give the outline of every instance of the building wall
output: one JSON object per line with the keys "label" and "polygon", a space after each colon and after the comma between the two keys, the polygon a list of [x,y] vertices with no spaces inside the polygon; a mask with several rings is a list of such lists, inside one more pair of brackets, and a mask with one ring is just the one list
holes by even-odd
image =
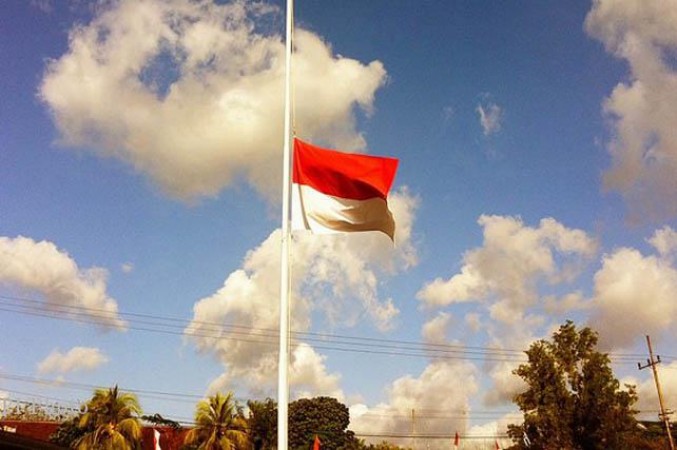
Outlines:
{"label": "building wall", "polygon": [[[157,426],[155,427],[146,426],[142,428],[142,450],[154,450],[153,441],[154,434],[152,430],[157,429],[160,433],[160,446],[162,450],[179,450],[183,442],[184,437],[188,430],[181,429],[176,431],[170,427]],[[0,420],[0,429],[15,429],[17,435],[28,437],[46,442],[49,442],[49,437],[58,427],[60,423],[52,422],[44,422],[22,421]]]}

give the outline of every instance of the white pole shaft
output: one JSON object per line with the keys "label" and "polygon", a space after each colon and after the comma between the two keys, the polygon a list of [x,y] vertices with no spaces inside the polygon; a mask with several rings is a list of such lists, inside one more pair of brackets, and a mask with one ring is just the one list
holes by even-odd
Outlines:
{"label": "white pole shaft", "polygon": [[280,299],[279,338],[278,393],[278,450],[288,450],[288,438],[289,366],[290,328],[289,330],[291,286],[290,253],[291,236],[290,219],[291,166],[292,122],[291,75],[293,11],[293,0],[287,0],[286,21],[286,59],[285,82],[284,132],[283,169],[283,194],[281,242]]}

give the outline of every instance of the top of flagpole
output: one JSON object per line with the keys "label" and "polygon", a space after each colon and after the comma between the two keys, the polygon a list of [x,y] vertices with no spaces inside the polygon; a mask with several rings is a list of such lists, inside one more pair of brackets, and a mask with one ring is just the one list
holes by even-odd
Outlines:
{"label": "top of flagpole", "polygon": [[291,233],[290,219],[291,191],[291,150],[293,118],[292,103],[292,87],[293,11],[293,0],[287,0],[286,17],[285,70],[284,142],[283,149],[283,185],[281,255],[280,286],[280,319],[278,381],[278,450],[288,450],[288,418],[289,384],[288,376],[289,364],[290,330],[289,330],[291,286],[290,253]]}

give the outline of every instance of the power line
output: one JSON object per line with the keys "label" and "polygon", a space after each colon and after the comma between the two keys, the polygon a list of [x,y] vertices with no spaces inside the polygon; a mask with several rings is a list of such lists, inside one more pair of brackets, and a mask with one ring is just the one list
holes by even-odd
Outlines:
{"label": "power line", "polygon": [[[91,392],[97,389],[108,389],[108,387],[84,383],[69,382],[61,380],[55,385],[55,381],[31,376],[6,373],[0,372],[0,379],[43,385],[53,388],[60,388],[62,387],[77,390]],[[190,402],[193,403],[197,400],[205,398],[203,395],[191,394],[140,389],[124,388],[125,391],[136,394],[143,394],[146,398],[163,399],[170,398],[176,401]]]}
{"label": "power line", "polygon": [[[224,328],[228,330],[238,329],[246,331],[248,335],[254,335],[266,337],[278,337],[278,330],[230,324],[193,320],[189,320],[165,316],[126,312],[111,313],[105,310],[75,305],[48,305],[50,309],[54,309],[61,313],[95,318],[112,319],[118,316],[136,318],[136,317],[154,319],[150,322],[135,320],[136,323],[149,324],[159,324],[164,321],[181,325],[182,329],[193,324],[216,327],[217,332]],[[503,354],[523,354],[523,350],[435,343],[425,343],[413,341],[398,340],[323,333],[303,332],[296,331],[291,334],[302,337],[306,340],[313,340],[310,338],[319,338],[324,342],[328,338],[350,340],[386,343],[401,348],[402,344],[430,349],[441,349],[453,351],[460,350],[467,352],[474,350],[481,352],[491,351]],[[0,295],[0,299],[13,301],[12,306],[42,310],[43,302],[32,299]],[[24,305],[20,302],[32,303],[37,306]],[[167,323],[162,325],[169,326]],[[252,333],[255,331],[260,333]]]}
{"label": "power line", "polygon": [[[100,309],[71,305],[47,305],[51,312],[60,313],[69,317],[57,316],[44,311],[44,302],[32,299],[0,295],[0,305],[4,304],[4,308],[0,307],[0,311],[49,318],[69,320],[73,317],[82,322],[102,325],[96,318],[110,320],[119,316],[126,318],[132,323],[128,329],[139,331],[219,339],[273,346],[278,342],[277,330],[222,323],[183,319],[165,316],[126,312],[113,313]],[[438,344],[334,334],[305,332],[291,332],[296,342],[308,342],[333,345],[315,345],[318,349],[334,351],[446,359],[481,360],[500,362],[526,362],[523,350],[476,346],[467,346],[448,344]],[[632,363],[638,354],[628,354],[614,353],[612,362],[616,364]]]}

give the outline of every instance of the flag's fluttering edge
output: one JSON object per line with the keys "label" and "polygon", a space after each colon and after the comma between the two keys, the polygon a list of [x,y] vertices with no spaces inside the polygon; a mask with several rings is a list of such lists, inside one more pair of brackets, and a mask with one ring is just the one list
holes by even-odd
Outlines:
{"label": "flag's fluttering edge", "polygon": [[366,231],[381,231],[394,240],[395,223],[387,204],[388,193],[393,183],[399,160],[394,158],[348,153],[325,149],[294,139],[292,202],[292,229],[305,229],[315,233],[332,233]]}

